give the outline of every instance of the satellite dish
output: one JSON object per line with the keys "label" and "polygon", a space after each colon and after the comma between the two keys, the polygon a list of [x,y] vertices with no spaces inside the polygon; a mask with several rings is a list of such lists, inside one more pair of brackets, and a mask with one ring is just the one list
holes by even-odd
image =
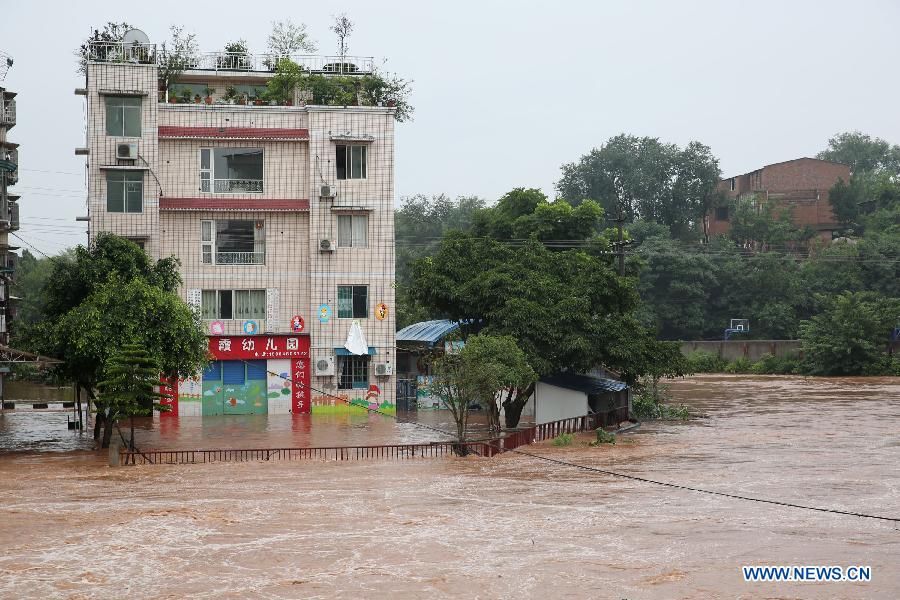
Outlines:
{"label": "satellite dish", "polygon": [[142,30],[134,28],[136,29],[131,29],[125,32],[123,38],[123,43],[126,45],[132,45],[134,44],[145,45],[150,43],[149,37]]}

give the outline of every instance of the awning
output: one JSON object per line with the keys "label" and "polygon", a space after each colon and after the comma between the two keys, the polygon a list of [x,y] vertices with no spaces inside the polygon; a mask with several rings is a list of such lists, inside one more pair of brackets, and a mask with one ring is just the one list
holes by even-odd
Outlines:
{"label": "awning", "polygon": [[[335,348],[335,354],[338,356],[355,356],[350,351],[343,347]],[[368,355],[372,356],[377,354],[377,347],[368,346]]]}
{"label": "awning", "polygon": [[628,387],[626,383],[610,379],[597,377],[593,376],[567,373],[561,373],[551,376],[541,377],[539,381],[546,384],[582,392],[589,395],[593,394],[613,392],[620,392]]}
{"label": "awning", "polygon": [[448,320],[432,320],[417,323],[407,326],[396,333],[396,342],[424,342],[432,345],[438,342],[451,333],[459,329],[459,325],[457,322]]}

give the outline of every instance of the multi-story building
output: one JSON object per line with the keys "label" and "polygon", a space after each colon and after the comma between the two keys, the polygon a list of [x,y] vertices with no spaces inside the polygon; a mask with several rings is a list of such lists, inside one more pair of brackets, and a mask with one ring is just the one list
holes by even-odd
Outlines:
{"label": "multi-story building", "polygon": [[[132,240],[153,258],[175,256],[180,262],[181,296],[201,314],[214,361],[199,377],[178,381],[176,415],[247,414],[345,410],[348,402],[392,410],[395,396],[393,369],[395,351],[393,198],[394,194],[394,107],[312,105],[298,89],[283,106],[257,99],[273,74],[274,57],[244,54],[210,53],[194,56],[175,84],[162,90],[159,64],[163,59],[152,43],[113,47],[106,43],[93,49],[86,66],[86,87],[75,92],[87,97],[87,147],[75,151],[88,157],[89,237],[108,231]],[[309,74],[363,77],[373,70],[371,57],[292,57]],[[366,343],[354,353],[345,347],[351,332]]]}
{"label": "multi-story building", "polygon": [[9,234],[19,229],[19,208],[17,203],[19,196],[13,193],[12,187],[18,182],[19,145],[8,139],[8,132],[16,123],[16,93],[0,87],[0,344],[9,345],[9,328],[14,312],[10,294],[10,286],[18,257],[13,251],[17,247],[10,244]]}
{"label": "multi-story building", "polygon": [[[720,180],[717,189],[731,199],[751,199],[756,202],[774,203],[777,208],[790,208],[792,222],[799,227],[810,226],[822,240],[830,241],[834,230],[839,226],[829,200],[829,190],[840,180],[849,181],[850,173],[849,166],[829,161],[809,158],[800,158],[779,163],[771,164],[749,173]],[[727,233],[730,228],[730,213],[728,205],[715,208],[707,217],[709,234],[713,236]]]}

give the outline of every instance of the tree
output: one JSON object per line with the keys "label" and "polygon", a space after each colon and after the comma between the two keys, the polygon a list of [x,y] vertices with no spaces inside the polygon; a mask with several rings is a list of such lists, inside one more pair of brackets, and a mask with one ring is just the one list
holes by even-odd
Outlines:
{"label": "tree", "polygon": [[885,172],[892,176],[900,176],[900,146],[894,145],[880,138],[875,138],[857,131],[840,133],[829,139],[827,149],[817,154],[817,158],[849,165],[854,176],[866,172]]}
{"label": "tree", "polygon": [[349,45],[347,41],[352,33],[354,26],[353,22],[347,17],[346,12],[334,17],[334,22],[330,28],[335,33],[338,38],[339,44],[339,52],[342,62],[344,62],[344,58],[349,50]]}
{"label": "tree", "polygon": [[195,34],[185,32],[183,27],[172,25],[170,29],[171,37],[169,41],[162,44],[161,53],[161,60],[159,60],[159,79],[161,87],[166,90],[177,81],[179,76],[186,70],[194,66],[199,52]]}
{"label": "tree", "polygon": [[[551,251],[535,239],[520,246],[451,231],[446,235],[438,252],[433,256],[416,261],[413,266],[415,285],[411,291],[414,298],[436,314],[470,323],[463,328],[493,335],[511,335],[525,354],[529,364],[540,377],[566,370],[585,371],[601,364],[620,371],[632,382],[645,365],[642,361],[650,339],[634,314],[638,299],[633,280],[616,276],[607,260],[580,250]],[[508,390],[503,399],[507,427],[515,427],[534,384]]]}
{"label": "tree", "polygon": [[599,202],[607,214],[629,223],[641,219],[667,225],[675,236],[681,238],[695,236],[704,231],[705,217],[717,197],[715,190],[720,174],[718,162],[708,147],[693,141],[683,150],[673,144],[662,143],[656,138],[643,138],[622,134],[608,140],[606,144],[581,157],[579,161],[563,165],[561,178],[557,185],[559,195],[575,205],[588,198]]}
{"label": "tree", "polygon": [[[207,342],[199,315],[182,301],[174,292],[180,282],[174,257],[153,262],[135,243],[107,233],[99,234],[90,248],[76,247],[73,263],[55,262],[52,276],[45,286],[44,316],[29,337],[35,351],[64,360],[56,369],[59,375],[87,392],[94,399],[94,390],[103,377],[111,356],[127,343],[140,343],[166,374],[188,376],[196,374],[206,360]],[[94,435],[99,441],[103,428],[103,441],[107,444],[111,433],[108,407],[98,400]]]}
{"label": "tree", "polygon": [[891,332],[900,319],[900,299],[888,298],[869,292],[845,292],[835,296],[818,298],[824,311],[800,324],[805,369],[812,375],[860,375],[883,374],[890,369],[890,358],[885,349]]}
{"label": "tree", "polygon": [[289,19],[281,21],[273,21],[272,30],[267,39],[269,53],[277,57],[286,57],[301,51],[310,53],[317,52],[317,45],[309,36],[306,25],[302,23],[297,26]]}
{"label": "tree", "polygon": [[[160,366],[141,344],[129,343],[123,345],[120,350],[111,356],[105,369],[105,380],[98,383],[100,394],[100,400],[106,408],[108,421],[118,429],[118,421],[125,416],[130,418],[130,436],[127,447],[134,452],[134,416],[150,416],[154,409],[164,412],[170,410],[170,406],[162,404],[154,400],[171,397],[153,389],[166,384],[159,380]],[[108,445],[110,440],[106,438],[104,446]],[[108,426],[108,431],[111,435],[112,428]]]}
{"label": "tree", "polygon": [[101,44],[99,47],[91,48],[94,44],[99,42],[112,44],[122,42],[125,32],[133,28],[126,22],[119,23],[110,21],[105,24],[102,31],[95,29],[90,37],[85,40],[75,51],[75,55],[78,59],[78,65],[77,72],[81,74],[86,74],[88,58],[103,60],[110,58],[114,58],[109,54],[115,51]]}
{"label": "tree", "polygon": [[554,242],[556,247],[569,247],[572,242],[588,241],[599,236],[604,228],[604,210],[593,200],[582,201],[576,206],[563,199],[552,202],[538,189],[515,188],[500,198],[495,206],[475,213],[472,228],[473,234],[500,240],[524,240],[532,237],[547,242]]}
{"label": "tree", "polygon": [[457,428],[457,439],[460,443],[456,448],[457,454],[464,455],[469,411],[472,405],[477,403],[486,409],[490,431],[500,430],[497,396],[505,389],[525,387],[533,384],[537,377],[527,362],[525,356],[512,337],[481,334],[469,337],[459,353],[448,353],[433,360],[433,372],[435,376],[431,389],[450,411]]}

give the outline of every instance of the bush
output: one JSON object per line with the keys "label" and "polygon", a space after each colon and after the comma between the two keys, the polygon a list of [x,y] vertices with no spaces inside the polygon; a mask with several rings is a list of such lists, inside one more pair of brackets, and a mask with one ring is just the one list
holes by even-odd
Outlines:
{"label": "bush", "polygon": [[753,364],[747,357],[741,357],[727,364],[724,370],[725,372],[733,374],[748,374],[752,372]]}
{"label": "bush", "polygon": [[797,358],[793,356],[780,357],[770,354],[764,354],[759,361],[752,365],[751,372],[755,374],[794,374],[798,372],[799,366],[799,362]]}
{"label": "bush", "polygon": [[604,444],[616,444],[616,436],[612,433],[608,432],[601,427],[596,429],[596,440],[590,444],[593,446]]}
{"label": "bush", "polygon": [[568,446],[572,444],[575,436],[571,434],[564,433],[559,435],[552,440],[553,445],[559,447]]}
{"label": "bush", "polygon": [[723,372],[727,364],[726,360],[713,353],[698,350],[689,355],[687,359],[690,370],[695,373],[716,373]]}
{"label": "bush", "polygon": [[632,404],[632,414],[639,420],[651,420],[655,419],[668,420],[686,420],[690,418],[690,409],[684,405],[674,405],[666,404],[660,401],[671,399],[667,388],[663,388],[661,392],[654,396],[648,387],[637,387]]}

